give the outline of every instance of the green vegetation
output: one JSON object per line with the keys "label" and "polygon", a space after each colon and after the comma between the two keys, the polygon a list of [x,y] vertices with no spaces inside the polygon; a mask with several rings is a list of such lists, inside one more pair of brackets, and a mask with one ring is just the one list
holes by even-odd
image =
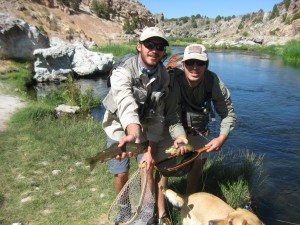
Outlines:
{"label": "green vegetation", "polygon": [[288,42],[285,46],[282,53],[283,58],[285,62],[296,64],[300,64],[300,41],[298,40],[293,40],[289,42]]}
{"label": "green vegetation", "polygon": [[284,0],[283,3],[285,7],[285,8],[287,11],[291,3],[291,0]]}
{"label": "green vegetation", "polygon": [[128,33],[133,33],[135,29],[137,29],[138,28],[139,20],[137,16],[131,16],[130,19],[128,17],[125,21],[123,28],[125,32],[125,33],[130,34]]}
{"label": "green vegetation", "polygon": [[275,4],[271,13],[270,18],[271,19],[273,19],[279,16],[279,11],[277,5]]}
{"label": "green vegetation", "polygon": [[58,0],[57,2],[61,4],[67,5],[68,6],[77,11],[79,10],[79,6],[82,0]]}
{"label": "green vegetation", "polygon": [[92,11],[100,18],[107,19],[109,19],[109,10],[108,5],[104,2],[97,0],[93,0],[91,6]]}
{"label": "green vegetation", "polygon": [[137,41],[132,41],[131,43],[127,44],[118,44],[112,43],[114,44],[108,44],[102,45],[98,47],[93,49],[93,51],[105,53],[112,53],[114,57],[115,60],[129,53],[136,53],[136,45]]}

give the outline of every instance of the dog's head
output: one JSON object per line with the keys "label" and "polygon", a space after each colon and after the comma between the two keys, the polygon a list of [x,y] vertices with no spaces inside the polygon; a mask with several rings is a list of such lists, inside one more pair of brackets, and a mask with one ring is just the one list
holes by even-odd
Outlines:
{"label": "dog's head", "polygon": [[245,209],[238,208],[238,209],[228,215],[227,218],[226,218],[222,220],[213,220],[209,221],[209,225],[264,225],[263,222],[261,222],[257,216],[251,212]]}

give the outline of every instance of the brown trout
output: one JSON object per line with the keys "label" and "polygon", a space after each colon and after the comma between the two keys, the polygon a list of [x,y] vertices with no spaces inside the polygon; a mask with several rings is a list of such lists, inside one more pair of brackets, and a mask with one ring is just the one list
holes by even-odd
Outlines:
{"label": "brown trout", "polygon": [[87,159],[87,161],[90,165],[90,171],[92,171],[95,167],[97,162],[103,163],[109,160],[114,158],[118,155],[121,155],[123,151],[124,152],[130,152],[135,156],[136,156],[147,151],[149,143],[149,141],[146,141],[142,143],[133,143],[129,142],[125,144],[122,148],[118,148],[118,144],[120,143],[115,143],[113,144],[108,148],[96,154],[94,157]]}
{"label": "brown trout", "polygon": [[[178,149],[173,146],[169,147],[169,148],[165,150],[165,153],[176,153],[177,150]],[[194,147],[192,145],[186,144],[178,144],[179,147],[184,146],[186,147],[188,151],[194,151]]]}

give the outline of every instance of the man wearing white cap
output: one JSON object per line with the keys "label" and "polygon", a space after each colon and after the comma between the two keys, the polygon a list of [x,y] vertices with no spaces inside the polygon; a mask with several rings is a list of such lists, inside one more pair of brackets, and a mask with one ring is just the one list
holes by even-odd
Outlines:
{"label": "man wearing white cap", "polygon": [[[158,150],[158,154],[163,154],[163,150],[171,144],[178,148],[177,155],[183,154],[187,151],[185,147],[178,147],[179,143],[191,144],[196,150],[206,146],[209,152],[220,150],[227,138],[230,132],[235,126],[236,120],[236,116],[232,102],[230,97],[230,93],[220,78],[214,73],[208,69],[209,60],[205,46],[198,44],[191,44],[185,48],[183,58],[181,64],[183,70],[169,76],[173,76],[170,82],[170,91],[165,103],[166,111],[166,116],[165,120],[169,131],[166,135],[170,137],[164,139],[159,145]],[[196,192],[198,183],[202,173],[202,168],[206,160],[208,153],[200,155],[193,163],[190,171],[184,171],[188,174],[186,194],[191,194]],[[211,101],[220,117],[220,131],[219,136],[210,140],[206,138],[209,134],[209,116],[212,110]],[[164,199],[160,198],[158,205],[159,210],[164,211]],[[162,180],[163,184],[167,185],[167,178],[163,176]],[[160,155],[154,157],[160,159],[167,157]]]}
{"label": "man wearing white cap", "polygon": [[[103,101],[106,110],[103,121],[103,128],[107,135],[107,147],[114,143],[119,143],[118,148],[124,146],[127,142],[140,143],[149,140],[148,152],[138,155],[137,159],[139,163],[147,162],[148,180],[153,189],[152,166],[154,162],[152,153],[156,151],[156,143],[162,139],[164,112],[164,98],[168,95],[169,75],[161,61],[166,53],[166,48],[169,44],[163,31],[157,27],[150,27],[143,30],[136,46],[137,51],[137,55],[129,58],[112,71],[110,78],[111,88],[108,94]],[[122,188],[128,180],[130,165],[130,160],[127,156],[132,156],[123,152],[123,155],[109,161],[110,172],[114,175],[114,185],[116,193],[119,193]],[[126,220],[126,213],[123,214],[121,209],[115,223],[121,223]]]}

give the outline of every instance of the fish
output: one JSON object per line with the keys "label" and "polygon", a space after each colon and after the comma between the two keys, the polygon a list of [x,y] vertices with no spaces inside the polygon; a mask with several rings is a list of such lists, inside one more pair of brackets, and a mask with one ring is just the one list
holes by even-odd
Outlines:
{"label": "fish", "polygon": [[[178,148],[175,148],[175,146],[172,146],[168,148],[165,150],[165,153],[176,153],[176,152]],[[184,146],[185,146],[188,151],[194,151],[194,147],[192,145],[186,144],[180,144],[182,143],[178,144],[179,147]]]}
{"label": "fish", "polygon": [[124,152],[130,152],[135,156],[136,156],[147,151],[149,145],[149,141],[144,141],[146,142],[138,143],[133,143],[129,142],[127,143],[121,148],[118,147],[119,143],[114,143],[109,147],[102,151],[98,153],[93,157],[87,159],[86,161],[89,163],[90,167],[90,171],[91,171],[95,168],[97,163],[102,163],[106,162],[111,159],[115,158],[117,155],[121,155]]}

